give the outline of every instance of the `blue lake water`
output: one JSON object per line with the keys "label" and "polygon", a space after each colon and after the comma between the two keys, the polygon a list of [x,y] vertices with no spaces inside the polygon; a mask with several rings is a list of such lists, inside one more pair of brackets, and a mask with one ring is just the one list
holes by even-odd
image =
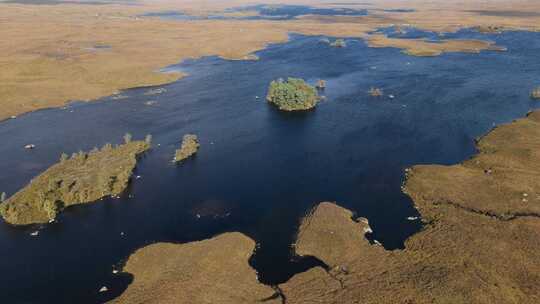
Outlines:
{"label": "blue lake water", "polygon": [[[507,52],[458,53],[426,58],[408,56],[393,48],[368,48],[362,40],[347,39],[347,48],[333,48],[316,37],[293,35],[289,43],[273,45],[258,53],[259,61],[229,61],[213,57],[187,61],[167,69],[187,71],[190,76],[166,86],[162,94],[147,95],[148,88],[126,90],[123,99],[108,97],[92,103],[75,103],[65,108],[39,111],[0,123],[0,156],[0,190],[12,194],[56,161],[62,152],[70,153],[121,141],[124,134],[129,131],[136,139],[152,133],[155,147],[141,159],[135,174],[140,176],[119,199],[107,199],[91,204],[69,208],[59,216],[57,224],[16,228],[0,222],[0,267],[1,303],[100,303],[120,293],[130,281],[129,275],[113,275],[111,270],[137,248],[158,241],[186,242],[206,238],[227,231],[242,231],[261,244],[251,261],[263,283],[276,284],[317,263],[314,259],[295,259],[289,250],[300,218],[319,201],[335,201],[369,220],[374,231],[372,238],[380,241],[388,249],[400,249],[407,237],[422,229],[419,221],[408,221],[406,217],[418,215],[409,198],[400,192],[404,167],[426,163],[453,164],[469,157],[475,152],[474,139],[498,124],[508,122],[539,106],[539,102],[529,99],[529,91],[540,82],[540,33],[508,32],[500,35],[481,35],[509,48]],[[268,83],[274,79],[288,76],[305,78],[311,84],[322,78],[327,81],[326,97],[313,112],[283,114],[264,100]],[[175,151],[185,133],[197,133],[202,147],[195,157],[178,166],[171,163]],[[371,86],[383,88],[386,96],[379,98],[369,97],[367,92]],[[457,38],[470,38],[481,34],[465,31],[453,35]],[[37,148],[29,152],[23,148],[29,142]],[[101,294],[97,291],[105,284],[111,291]],[[41,229],[38,237],[29,236],[35,229]]]}
{"label": "blue lake water", "polygon": [[367,15],[367,10],[363,9],[339,8],[318,8],[300,5],[262,5],[257,5],[238,7],[226,9],[224,13],[249,12],[255,11],[259,14],[255,16],[237,16],[231,17],[220,15],[196,16],[186,14],[180,11],[170,11],[152,12],[144,14],[143,16],[152,17],[157,17],[174,20],[189,20],[212,19],[227,19],[250,20],[290,20],[302,15],[333,15],[360,16]]}

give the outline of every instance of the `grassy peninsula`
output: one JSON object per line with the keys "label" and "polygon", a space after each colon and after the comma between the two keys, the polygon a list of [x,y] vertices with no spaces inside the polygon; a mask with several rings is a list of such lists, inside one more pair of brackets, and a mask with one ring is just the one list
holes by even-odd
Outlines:
{"label": "grassy peninsula", "polygon": [[56,215],[65,208],[73,205],[93,202],[103,197],[120,194],[127,186],[137,162],[137,157],[150,148],[150,136],[144,141],[131,141],[131,137],[128,133],[124,138],[126,143],[114,147],[110,144],[106,144],[100,149],[95,148],[88,153],[84,152],[75,153],[69,158],[65,153],[60,157],[60,161],[35,178],[25,187],[0,205],[0,214],[6,222],[16,225],[22,225],[48,222],[55,219]]}
{"label": "grassy peninsula", "polygon": [[192,134],[188,134],[183,137],[182,143],[180,149],[176,150],[175,156],[173,161],[177,163],[182,161],[188,158],[193,155],[198,151],[200,144],[199,144],[197,136]]}
{"label": "grassy peninsula", "polygon": [[249,266],[248,260],[255,248],[255,241],[237,231],[223,234],[207,240],[182,244],[158,243],[147,246],[138,250],[130,256],[123,271],[134,275],[134,280],[120,297],[110,302],[117,304],[150,303],[212,303],[229,304],[252,303],[278,304],[283,302],[276,296],[274,289],[259,282],[255,270]]}
{"label": "grassy peninsula", "polygon": [[291,111],[306,110],[314,108],[317,104],[319,97],[316,88],[306,83],[304,80],[296,78],[288,78],[286,81],[282,79],[275,80],[270,83],[267,96],[267,101],[276,105],[280,110],[287,111]]}

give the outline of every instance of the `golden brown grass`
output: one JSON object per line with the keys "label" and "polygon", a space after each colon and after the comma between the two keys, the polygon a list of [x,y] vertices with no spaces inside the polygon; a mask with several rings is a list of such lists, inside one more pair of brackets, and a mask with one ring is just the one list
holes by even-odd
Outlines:
{"label": "golden brown grass", "polygon": [[190,303],[211,304],[216,303],[229,304],[252,303],[261,303],[277,304],[282,302],[278,299],[271,299],[275,292],[270,286],[266,286],[257,282],[256,271],[249,266],[248,261],[255,247],[255,242],[249,238],[239,233],[226,233],[208,240],[184,244],[157,243],[138,250],[130,256],[123,270],[134,275],[134,281],[122,295],[110,303],[124,303],[128,304],[147,303]]}

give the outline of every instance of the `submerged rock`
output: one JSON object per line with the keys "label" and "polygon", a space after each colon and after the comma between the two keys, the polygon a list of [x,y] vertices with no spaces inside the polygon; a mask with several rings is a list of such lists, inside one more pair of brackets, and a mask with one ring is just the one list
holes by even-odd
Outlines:
{"label": "submerged rock", "polygon": [[280,110],[287,111],[293,111],[306,110],[314,108],[319,100],[316,88],[306,83],[304,80],[296,78],[288,78],[287,81],[281,79],[273,81],[270,84],[267,96],[267,101],[276,105]]}
{"label": "submerged rock", "polygon": [[150,95],[154,95],[161,94],[167,92],[167,89],[163,88],[153,88],[155,89],[151,89],[145,92],[144,95],[148,96]]}
{"label": "submerged rock", "polygon": [[63,154],[60,161],[35,178],[24,188],[13,195],[0,205],[0,214],[6,222],[16,225],[21,225],[39,223],[47,223],[54,219],[58,213],[68,206],[92,202],[106,196],[112,196],[120,194],[127,186],[137,161],[137,156],[141,154],[150,148],[150,143],[143,141],[131,141],[113,148],[110,144],[104,146],[100,151],[96,148],[89,153],[80,152],[75,154],[70,158]]}
{"label": "submerged rock", "polygon": [[197,136],[192,134],[188,134],[184,136],[182,141],[181,148],[176,150],[175,156],[173,161],[176,162],[180,162],[188,158],[193,155],[198,151],[200,144],[199,144]]}

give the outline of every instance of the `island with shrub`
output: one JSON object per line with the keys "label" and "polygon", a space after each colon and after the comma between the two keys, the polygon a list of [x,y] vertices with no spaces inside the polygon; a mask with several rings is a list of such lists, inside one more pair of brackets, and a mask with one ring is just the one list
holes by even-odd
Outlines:
{"label": "island with shrub", "polygon": [[177,163],[181,162],[195,154],[198,150],[200,145],[197,136],[192,134],[188,134],[183,137],[182,143],[180,148],[176,150],[175,155],[173,162]]}
{"label": "island with shrub", "polygon": [[78,204],[90,203],[107,196],[117,196],[125,190],[129,182],[137,162],[138,157],[151,147],[151,137],[147,136],[146,140],[136,141],[131,141],[131,135],[127,134],[124,137],[125,143],[117,146],[106,144],[100,149],[96,148],[89,152],[81,151],[70,156],[62,154],[58,163],[54,164],[44,172],[32,180],[28,185],[0,204],[0,214],[6,222],[15,225],[21,225],[45,223],[53,221],[59,212],[67,207]]}
{"label": "island with shrub", "polygon": [[320,98],[319,97],[316,88],[308,84],[304,80],[297,78],[288,78],[287,80],[279,79],[271,82],[268,90],[267,101],[277,106],[280,110],[287,111],[299,111],[312,109],[316,106]]}

